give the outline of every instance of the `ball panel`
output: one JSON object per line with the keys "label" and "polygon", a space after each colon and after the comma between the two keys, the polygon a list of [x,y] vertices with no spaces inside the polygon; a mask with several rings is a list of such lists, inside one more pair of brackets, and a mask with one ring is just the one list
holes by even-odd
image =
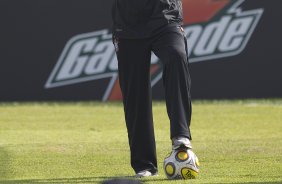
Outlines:
{"label": "ball panel", "polygon": [[176,160],[180,161],[178,162],[183,162],[187,160],[189,157],[188,153],[185,151],[178,151],[176,155]]}
{"label": "ball panel", "polygon": [[170,162],[167,164],[166,163],[165,170],[166,174],[171,177],[172,176],[175,174],[175,167],[174,163]]}

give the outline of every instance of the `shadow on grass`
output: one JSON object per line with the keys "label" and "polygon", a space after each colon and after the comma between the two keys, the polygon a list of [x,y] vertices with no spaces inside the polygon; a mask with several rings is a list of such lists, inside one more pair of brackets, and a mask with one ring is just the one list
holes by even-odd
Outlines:
{"label": "shadow on grass", "polygon": [[[60,184],[67,183],[71,184],[76,183],[87,183],[100,184],[104,181],[115,179],[135,179],[132,177],[127,176],[121,177],[107,177],[102,176],[100,177],[88,177],[72,178],[68,178],[48,179],[40,179],[20,180],[1,180],[0,178],[0,184],[46,184]],[[170,181],[164,178],[147,178],[149,179],[142,180],[141,179],[142,183],[153,182],[163,183],[165,181]],[[232,183],[235,184],[281,184],[282,182],[282,181],[276,182],[248,182]],[[220,184],[226,184],[224,183],[217,183]]]}
{"label": "shadow on grass", "polygon": [[7,176],[9,168],[9,158],[8,154],[5,150],[4,148],[0,147],[0,179],[7,179]]}
{"label": "shadow on grass", "polygon": [[65,178],[47,179],[36,179],[18,180],[1,180],[0,178],[0,184],[38,184],[42,183],[43,184],[54,184],[71,183],[69,184],[76,183],[95,183],[99,184],[103,182],[103,181],[115,179],[122,179],[126,178],[129,179],[133,179],[133,178],[128,176],[120,177],[110,177],[103,176],[99,177],[88,177],[70,178]]}

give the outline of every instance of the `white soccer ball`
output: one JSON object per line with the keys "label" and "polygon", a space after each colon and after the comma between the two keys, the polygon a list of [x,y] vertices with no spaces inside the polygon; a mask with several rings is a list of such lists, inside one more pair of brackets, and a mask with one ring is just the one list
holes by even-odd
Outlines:
{"label": "white soccer ball", "polygon": [[178,150],[173,150],[164,160],[164,165],[163,165],[165,173],[168,179],[194,179],[198,176],[199,170],[199,162],[197,157],[193,152],[192,150],[188,149],[189,150],[184,149],[180,149]]}

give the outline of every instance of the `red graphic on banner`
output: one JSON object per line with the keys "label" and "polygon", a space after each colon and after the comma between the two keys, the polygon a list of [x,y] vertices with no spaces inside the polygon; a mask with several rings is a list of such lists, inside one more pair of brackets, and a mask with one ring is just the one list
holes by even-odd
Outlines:
{"label": "red graphic on banner", "polygon": [[230,0],[183,0],[183,11],[184,21],[184,25],[189,24],[204,22],[206,22],[210,20],[227,5],[232,1]]}
{"label": "red graphic on banner", "polygon": [[[122,99],[122,95],[119,83],[119,79],[117,79],[108,98],[108,100],[113,101],[120,100]],[[152,75],[160,68],[159,65],[152,65],[150,69],[150,74]]]}

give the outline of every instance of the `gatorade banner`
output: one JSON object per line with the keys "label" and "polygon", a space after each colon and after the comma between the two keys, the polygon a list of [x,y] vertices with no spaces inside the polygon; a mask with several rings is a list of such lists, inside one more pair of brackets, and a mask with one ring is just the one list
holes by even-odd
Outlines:
{"label": "gatorade banner", "polygon": [[[77,100],[99,100],[103,101],[120,100],[122,96],[119,88],[117,60],[112,42],[111,19],[111,10],[112,0],[105,1],[101,0],[86,0],[82,1],[76,0],[1,0],[0,5],[1,18],[0,41],[0,80],[1,84],[0,93],[0,101]],[[278,0],[269,1],[265,0],[222,0],[218,1],[210,0],[183,0],[184,23],[183,27],[188,41],[188,49],[192,82],[192,98],[197,99],[263,98],[273,98],[282,97],[282,87],[281,83],[282,75],[282,57],[279,53],[281,49],[282,34],[282,26],[275,21],[282,17],[280,9],[282,2]],[[162,65],[158,58],[152,52],[151,67],[151,84],[154,99],[164,99],[164,92],[162,84]]]}

